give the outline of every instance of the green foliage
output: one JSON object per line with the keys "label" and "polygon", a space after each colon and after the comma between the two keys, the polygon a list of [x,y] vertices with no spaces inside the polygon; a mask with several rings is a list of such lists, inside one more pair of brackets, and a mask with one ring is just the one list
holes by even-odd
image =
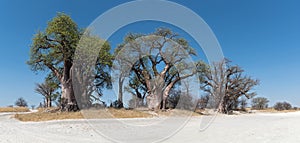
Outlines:
{"label": "green foliage", "polygon": [[81,34],[79,29],[76,23],[67,15],[62,13],[58,13],[58,15],[49,22],[45,31],[45,32],[38,31],[36,35],[34,36],[30,51],[30,58],[27,63],[33,71],[44,71],[49,69],[52,70],[56,69],[58,73],[56,74],[63,72],[63,62],[68,60],[71,61]]}

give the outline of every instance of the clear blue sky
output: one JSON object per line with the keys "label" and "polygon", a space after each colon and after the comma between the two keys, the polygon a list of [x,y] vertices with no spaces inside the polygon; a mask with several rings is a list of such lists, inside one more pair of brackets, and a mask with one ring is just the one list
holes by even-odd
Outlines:
{"label": "clear blue sky", "polygon": [[[288,101],[295,105],[300,106],[300,95],[299,91],[300,87],[300,55],[300,2],[296,0],[230,0],[205,0],[201,1],[195,0],[177,0],[174,1],[187,7],[193,10],[205,20],[214,32],[220,43],[225,56],[244,68],[247,74],[257,78],[261,80],[261,85],[256,88],[259,96],[263,96],[269,98],[272,106],[275,101]],[[0,106],[12,105],[18,97],[24,97],[29,103],[29,105],[37,105],[43,98],[34,92],[34,83],[43,81],[44,73],[34,74],[25,63],[29,57],[29,46],[34,33],[38,30],[43,30],[49,20],[55,16],[57,12],[64,12],[70,15],[77,22],[80,27],[87,27],[91,22],[105,11],[127,1],[85,1],[81,0],[73,1],[69,0],[67,1],[55,0],[47,1],[29,0],[25,1],[7,0],[2,0],[0,3],[0,39],[1,43],[0,54],[0,65],[1,69],[0,78]],[[137,32],[150,32],[162,24],[152,22],[146,22],[142,24],[137,23],[123,28],[115,34],[110,40],[113,46],[122,41],[123,35],[130,31]],[[182,35],[189,40],[195,48],[199,48],[187,34]],[[169,25],[163,24],[164,27]]]}

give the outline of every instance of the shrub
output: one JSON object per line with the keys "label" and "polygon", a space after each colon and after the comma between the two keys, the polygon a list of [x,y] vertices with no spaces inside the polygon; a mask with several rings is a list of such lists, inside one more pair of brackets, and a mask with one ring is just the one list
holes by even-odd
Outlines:
{"label": "shrub", "polygon": [[28,105],[26,101],[21,97],[22,98],[18,98],[15,103],[16,106],[23,107],[27,107]]}
{"label": "shrub", "polygon": [[284,110],[288,110],[292,109],[292,107],[290,103],[286,102],[278,102],[274,105],[274,109],[279,111]]}

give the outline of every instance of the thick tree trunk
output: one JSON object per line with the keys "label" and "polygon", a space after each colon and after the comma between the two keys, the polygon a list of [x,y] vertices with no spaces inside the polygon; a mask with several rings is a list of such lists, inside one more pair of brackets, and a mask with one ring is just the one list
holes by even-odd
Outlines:
{"label": "thick tree trunk", "polygon": [[71,59],[66,59],[64,62],[64,68],[63,75],[60,81],[61,81],[62,97],[62,110],[67,111],[77,111],[79,110],[74,93],[73,85],[72,80],[72,68],[73,64]]}
{"label": "thick tree trunk", "polygon": [[118,93],[119,91],[118,96],[118,105],[119,107],[117,108],[123,108],[124,107],[123,104],[123,84],[124,80],[121,76],[119,79],[119,86],[118,84],[119,88],[119,89]]}
{"label": "thick tree trunk", "polygon": [[156,94],[155,99],[155,110],[157,111],[161,109],[162,107],[162,100],[163,102],[162,97],[162,93],[160,89]]}
{"label": "thick tree trunk", "polygon": [[218,112],[221,113],[227,114],[228,112],[227,104],[228,100],[227,96],[224,96],[221,100],[218,107]]}
{"label": "thick tree trunk", "polygon": [[152,81],[152,87],[153,87],[151,92],[153,93],[153,98],[151,99],[153,99],[152,103],[154,107],[154,110],[157,111],[161,109],[162,108],[163,94],[163,83],[164,83],[163,79],[159,78],[158,78]]}
{"label": "thick tree trunk", "polygon": [[62,94],[62,98],[61,102],[62,100],[61,106],[62,104],[62,110],[67,111],[75,111],[79,110],[77,105],[75,97],[73,88],[72,83],[73,82],[63,82],[65,83],[61,83]]}
{"label": "thick tree trunk", "polygon": [[152,94],[151,94],[146,97],[147,99],[147,104],[149,109],[152,110],[158,111],[161,107],[162,99],[162,94],[156,93]]}

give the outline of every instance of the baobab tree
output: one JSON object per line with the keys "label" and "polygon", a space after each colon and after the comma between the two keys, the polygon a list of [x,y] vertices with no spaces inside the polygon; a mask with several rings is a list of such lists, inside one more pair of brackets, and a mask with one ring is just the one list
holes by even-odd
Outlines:
{"label": "baobab tree", "polygon": [[168,29],[160,28],[155,32],[149,35],[135,34],[130,34],[125,38],[127,43],[122,46],[117,58],[131,66],[127,66],[128,68],[124,71],[129,71],[127,74],[130,78],[139,81],[135,83],[143,84],[146,89],[147,97],[147,103],[149,108],[154,110],[163,109],[163,111],[166,107],[166,102],[171,90],[173,89],[176,84],[183,80],[193,76],[197,74],[197,70],[196,65],[202,63],[198,62],[194,63],[188,60],[192,56],[197,55],[193,48],[189,46],[188,42],[182,38],[178,38],[178,35],[174,33]]}
{"label": "baobab tree", "polygon": [[45,71],[50,70],[57,78],[60,82],[62,93],[61,100],[63,107],[71,109],[78,105],[76,105],[76,100],[74,94],[72,82],[71,72],[73,63],[73,56],[78,42],[80,38],[80,30],[77,25],[69,16],[65,14],[60,13],[49,22],[45,32],[40,31],[34,36],[30,52],[30,58],[28,63],[33,71]]}
{"label": "baobab tree", "polygon": [[[33,71],[50,71],[56,77],[59,82],[62,93],[61,98],[61,106],[62,110],[73,111],[78,110],[78,107],[74,92],[73,75],[81,76],[77,74],[80,73],[78,69],[74,69],[74,56],[79,42],[83,34],[83,30],[79,28],[75,22],[67,15],[62,13],[58,13],[58,15],[51,20],[48,24],[44,32],[40,31],[34,36],[30,51],[30,58],[28,62],[27,62]],[[106,64],[106,62],[100,63],[95,63],[96,59],[93,63],[94,67],[99,67],[99,64]],[[104,53],[105,55],[109,55],[109,48],[104,48],[106,49]],[[94,73],[98,76],[94,76],[95,82],[100,74]],[[96,85],[97,89],[93,88],[93,90],[97,90],[102,87]],[[86,37],[82,41],[88,41]],[[84,46],[80,45],[80,47],[87,47],[87,45]],[[91,37],[90,39],[95,39],[95,37]],[[101,58],[98,58],[98,61],[101,61]],[[98,55],[93,53],[97,58]],[[98,73],[94,68],[93,71]],[[93,66],[88,67],[93,68]]]}
{"label": "baobab tree", "polygon": [[239,97],[244,96],[249,99],[255,96],[257,94],[253,90],[254,87],[259,84],[259,80],[249,77],[244,75],[244,70],[240,67],[236,65],[234,66],[230,65],[230,61],[225,59],[219,62],[214,63],[210,66],[201,66],[201,78],[202,82],[201,89],[208,93],[211,98],[210,102],[212,107],[217,108],[219,112],[223,113],[227,113],[235,107],[238,101]]}

